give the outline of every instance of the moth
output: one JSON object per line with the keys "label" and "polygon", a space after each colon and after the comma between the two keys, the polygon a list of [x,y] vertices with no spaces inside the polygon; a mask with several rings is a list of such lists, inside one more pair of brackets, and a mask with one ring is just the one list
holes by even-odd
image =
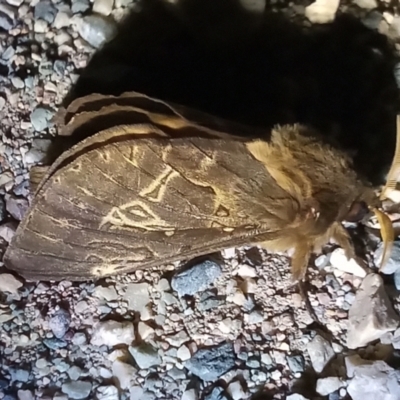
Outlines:
{"label": "moth", "polygon": [[50,161],[49,165],[32,168],[32,202],[4,256],[5,266],[30,280],[90,280],[196,257],[231,247],[258,245],[270,251],[292,251],[291,269],[294,280],[302,280],[305,276],[310,255],[319,251],[331,238],[344,248],[349,258],[355,254],[343,221],[359,222],[373,211],[380,221],[386,248],[382,263],[386,262],[394,235],[389,217],[381,210],[382,200],[393,188],[395,171],[391,171],[387,186],[381,195],[352,169],[351,160],[345,153],[324,142],[317,132],[302,125],[278,126],[267,135],[264,131],[228,121],[178,105],[131,92],[116,96],[90,95],[76,100],[59,112],[56,119],[59,136],[67,147],[59,147],[56,159]]}

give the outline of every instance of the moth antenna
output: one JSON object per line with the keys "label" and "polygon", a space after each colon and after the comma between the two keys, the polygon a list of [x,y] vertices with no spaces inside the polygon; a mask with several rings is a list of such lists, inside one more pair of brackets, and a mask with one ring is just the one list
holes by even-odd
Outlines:
{"label": "moth antenna", "polygon": [[375,208],[373,210],[379,222],[381,229],[381,233],[382,239],[384,243],[384,247],[382,255],[381,266],[380,264],[379,273],[387,262],[390,256],[394,240],[394,230],[392,222],[388,216],[383,212]]}
{"label": "moth antenna", "polygon": [[353,245],[352,245],[350,237],[346,229],[339,223],[335,223],[333,227],[332,236],[339,246],[344,250],[345,254],[348,259],[353,259],[356,257]]}
{"label": "moth antenna", "polygon": [[396,146],[395,153],[390,170],[389,171],[387,181],[385,186],[380,195],[380,200],[384,200],[390,197],[390,193],[396,189],[397,182],[397,178],[400,174],[400,113],[397,117],[396,142]]}

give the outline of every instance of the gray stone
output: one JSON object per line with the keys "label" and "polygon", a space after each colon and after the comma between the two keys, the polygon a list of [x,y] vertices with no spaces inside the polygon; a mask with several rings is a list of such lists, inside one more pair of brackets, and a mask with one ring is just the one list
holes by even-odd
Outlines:
{"label": "gray stone", "polygon": [[3,109],[6,103],[6,99],[5,101],[4,97],[0,96],[0,111]]}
{"label": "gray stone", "polygon": [[149,344],[143,343],[138,346],[130,346],[129,351],[136,362],[141,369],[146,369],[151,367],[156,366],[161,364],[161,359],[158,353],[157,349]]}
{"label": "gray stone", "polygon": [[14,177],[12,173],[13,172],[7,171],[6,172],[0,173],[0,187],[6,186],[7,185],[13,182]]}
{"label": "gray stone", "polygon": [[246,365],[247,366],[250,368],[259,368],[260,366],[260,362],[257,358],[253,357],[247,360]]}
{"label": "gray stone", "polygon": [[35,398],[32,392],[33,391],[27,390],[18,390],[17,396],[18,394],[18,400],[35,400]]}
{"label": "gray stone", "polygon": [[328,255],[322,254],[315,259],[314,264],[318,269],[322,269],[326,268],[329,264],[330,263],[330,259]]}
{"label": "gray stone", "polygon": [[260,310],[253,310],[248,316],[248,321],[246,321],[250,324],[256,324],[260,323],[264,320],[264,316]]}
{"label": "gray stone", "polygon": [[300,394],[295,393],[293,394],[292,394],[286,397],[286,400],[309,400],[309,399]]}
{"label": "gray stone", "polygon": [[24,0],[7,0],[7,3],[11,5],[12,6],[18,7],[22,4]]}
{"label": "gray stone", "polygon": [[240,381],[238,380],[237,380],[230,383],[227,389],[227,391],[232,398],[234,400],[240,400],[246,398],[246,393]]}
{"label": "gray stone", "polygon": [[17,293],[19,288],[21,288],[23,284],[13,275],[8,273],[2,273],[4,274],[0,274],[0,291],[3,292],[8,293],[15,294]]}
{"label": "gray stone", "polygon": [[49,322],[49,326],[53,333],[56,338],[61,339],[62,339],[68,330],[71,323],[71,318],[70,313],[66,310],[65,310],[61,308],[50,318]]}
{"label": "gray stone", "polygon": [[134,311],[141,313],[145,308],[150,301],[149,290],[149,285],[146,283],[131,283],[126,286],[126,292],[122,295],[122,299],[128,302],[128,309]]}
{"label": "gray stone", "polygon": [[361,8],[370,10],[376,8],[377,8],[378,4],[377,5],[377,0],[354,0],[354,3],[360,7]]}
{"label": "gray stone", "polygon": [[101,299],[105,299],[107,301],[112,301],[117,299],[118,298],[118,294],[115,288],[116,287],[111,286],[109,287],[97,286],[93,294],[96,297]]}
{"label": "gray stone", "polygon": [[314,369],[317,373],[321,373],[325,367],[334,356],[335,354],[333,349],[330,343],[325,339],[322,336],[316,335],[312,341],[307,344],[307,349]]}
{"label": "gray stone", "polygon": [[15,368],[11,368],[10,367],[9,372],[11,376],[11,381],[16,382],[14,381],[23,382],[28,382],[29,380],[30,373],[28,370]]}
{"label": "gray stone", "polygon": [[400,291],[400,270],[398,270],[394,275],[394,284],[397,290]]}
{"label": "gray stone", "polygon": [[93,5],[93,12],[101,14],[105,16],[109,16],[113,10],[114,0],[94,0]]}
{"label": "gray stone", "polygon": [[51,120],[53,116],[53,112],[50,110],[43,107],[38,107],[31,113],[30,118],[32,125],[35,130],[35,131],[40,132],[46,129],[52,125],[50,121]]}
{"label": "gray stone", "polygon": [[89,382],[83,381],[71,381],[63,384],[61,389],[63,393],[68,395],[70,399],[75,399],[77,400],[82,399],[86,399],[89,395],[91,391],[93,385]]}
{"label": "gray stone", "polygon": [[340,270],[363,278],[366,276],[366,271],[362,266],[357,263],[355,259],[348,259],[343,248],[337,248],[331,253],[330,262],[333,267]]}
{"label": "gray stone", "polygon": [[137,399],[141,399],[144,391],[142,387],[138,386],[133,386],[129,388],[130,399],[132,400]]}
{"label": "gray stone", "polygon": [[[66,372],[74,367],[70,368],[72,367],[66,362],[61,359],[54,359],[53,362],[57,371],[62,372]],[[73,376],[77,378],[72,380],[76,380],[80,377]],[[78,368],[77,366],[76,368]],[[74,375],[74,372],[73,373]]]}
{"label": "gray stone", "polygon": [[49,23],[49,24],[53,23],[57,13],[57,10],[50,0],[41,0],[40,2],[36,4],[34,11],[34,15],[35,19],[41,19]]}
{"label": "gray stone", "polygon": [[121,344],[125,344],[130,345],[135,338],[134,327],[132,323],[128,321],[122,322],[110,320],[102,322],[98,322],[95,326],[92,334],[91,343],[96,346],[100,346],[104,345],[109,346],[113,346]]}
{"label": "gray stone", "polygon": [[354,376],[348,384],[347,391],[353,400],[400,400],[400,371],[393,368],[383,361],[369,361],[363,360],[365,364],[353,366],[352,375]]}
{"label": "gray stone", "polygon": [[235,366],[235,357],[233,345],[229,343],[224,343],[224,344],[210,348],[204,348],[197,351],[192,357],[192,358],[185,363],[185,367],[193,374],[206,381],[214,381],[227,372]]}
{"label": "gray stone", "polygon": [[72,381],[75,381],[79,379],[83,372],[82,369],[77,366],[72,366],[72,367],[68,369],[67,373],[69,377]]}
{"label": "gray stone", "polygon": [[179,296],[181,297],[185,295],[193,295],[200,291],[208,288],[220,275],[222,271],[220,266],[215,262],[211,260],[206,260],[204,261],[176,274],[172,279],[171,285],[174,290],[177,291]]}
{"label": "gray stone", "polygon": [[[380,272],[388,275],[393,274],[400,269],[400,241],[394,241],[392,249],[389,258],[387,262],[383,267]],[[374,261],[375,265],[380,266],[384,245],[382,241],[378,246],[374,253]]]}
{"label": "gray stone", "polygon": [[380,24],[383,19],[383,15],[378,11],[375,10],[367,14],[367,16],[362,19],[362,23],[368,28],[373,30],[377,30]]}
{"label": "gray stone", "polygon": [[182,395],[181,400],[198,400],[198,392],[196,389],[192,388],[192,389],[185,390],[185,391]]}
{"label": "gray stone", "polygon": [[115,359],[112,366],[112,374],[118,383],[119,387],[123,389],[128,389],[131,385],[131,381],[137,374],[137,370],[131,365],[121,361]]}
{"label": "gray stone", "polygon": [[1,56],[2,59],[8,61],[10,61],[13,56],[15,55],[15,50],[13,46],[11,45],[9,46],[8,46]]}
{"label": "gray stone", "polygon": [[223,305],[223,300],[219,299],[215,297],[211,297],[202,301],[198,304],[197,305],[198,310],[200,311],[204,311],[211,310],[211,309],[219,307],[222,303]]}
{"label": "gray stone", "polygon": [[11,78],[11,81],[13,85],[16,89],[21,89],[25,87],[24,82],[20,77],[16,76],[15,76]]}
{"label": "gray stone", "polygon": [[325,378],[321,378],[317,380],[316,392],[322,396],[326,396],[330,394],[339,390],[340,388],[344,386],[344,384],[339,377],[327,377]]}
{"label": "gray stone", "polygon": [[204,397],[204,400],[228,400],[225,394],[224,395],[224,390],[220,387],[214,387],[210,394]]}
{"label": "gray stone", "polygon": [[175,347],[179,347],[190,339],[185,330],[184,330],[179,331],[179,332],[166,337],[165,340],[171,345]]}
{"label": "gray stone", "polygon": [[397,86],[400,90],[400,62],[396,64],[394,68],[394,75],[396,80]]}
{"label": "gray stone", "polygon": [[56,60],[54,63],[53,67],[55,72],[59,75],[62,76],[64,76],[67,66],[67,65],[66,61],[62,60]]}
{"label": "gray stone", "polygon": [[119,400],[119,395],[118,390],[115,386],[111,385],[107,386],[99,386],[96,391],[96,399],[99,400]]}
{"label": "gray stone", "polygon": [[72,343],[79,346],[87,343],[87,339],[85,333],[81,332],[76,332],[73,337],[72,339]]}
{"label": "gray stone", "polygon": [[305,16],[313,23],[318,24],[322,24],[331,22],[334,20],[339,4],[339,0],[316,0],[306,7],[305,8]]}
{"label": "gray stone", "polygon": [[304,372],[305,365],[304,358],[302,355],[295,355],[293,356],[288,356],[287,358],[287,362],[290,369],[293,373],[297,373],[300,372],[300,373]]}
{"label": "gray stone", "polygon": [[43,344],[50,349],[55,350],[66,347],[67,346],[67,342],[63,340],[55,338],[48,338],[50,339],[45,339],[43,340]]}
{"label": "gray stone", "polygon": [[4,30],[8,31],[14,28],[15,24],[15,21],[6,14],[1,11],[0,12],[0,28],[4,29]]}
{"label": "gray stone", "polygon": [[71,25],[71,16],[70,12],[65,12],[59,11],[56,16],[53,24],[54,28],[58,30],[63,28],[68,27]]}
{"label": "gray stone", "polygon": [[6,201],[6,208],[9,213],[12,217],[18,221],[21,221],[26,213],[29,207],[29,204],[27,199],[21,197],[17,197],[12,195]]}
{"label": "gray stone", "polygon": [[81,37],[92,46],[95,48],[99,48],[105,43],[112,39],[116,35],[117,31],[116,23],[110,18],[105,17],[100,15],[90,15],[83,18],[81,22],[78,26],[78,30]]}
{"label": "gray stone", "polygon": [[46,156],[46,153],[43,152],[38,149],[32,148],[24,155],[24,159],[25,165],[31,165],[36,164],[44,160]]}
{"label": "gray stone", "polygon": [[349,311],[349,317],[347,341],[347,347],[354,349],[365,346],[369,343],[382,337],[385,333],[393,331],[398,327],[400,321],[399,317],[394,310],[385,291],[382,278],[377,274],[369,274],[363,281],[356,295],[356,297]]}
{"label": "gray stone", "polygon": [[90,7],[90,3],[89,0],[76,0],[72,2],[72,6],[71,9],[74,14],[79,13],[83,13],[87,11]]}
{"label": "gray stone", "polygon": [[258,13],[262,13],[264,10],[266,6],[266,0],[240,0],[240,3],[245,10],[251,12]]}

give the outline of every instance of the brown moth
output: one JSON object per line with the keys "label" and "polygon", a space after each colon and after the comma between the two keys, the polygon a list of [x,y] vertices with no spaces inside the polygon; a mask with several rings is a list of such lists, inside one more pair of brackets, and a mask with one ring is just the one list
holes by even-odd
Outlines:
{"label": "brown moth", "polygon": [[300,125],[276,127],[266,140],[264,132],[136,93],[128,93],[118,97],[93,95],[75,101],[58,114],[59,135],[64,136],[70,149],[65,151],[48,167],[32,168],[33,197],[30,208],[18,228],[4,256],[5,265],[30,280],[80,280],[95,279],[199,256],[227,248],[255,244],[272,251],[294,250],[291,265],[294,280],[304,278],[311,252],[318,252],[331,238],[346,250],[348,257],[353,257],[353,249],[342,221],[360,221],[371,210],[375,211],[381,223],[384,241],[389,245],[394,240],[389,218],[380,210],[381,202],[375,189],[357,175],[351,167],[351,161],[345,154],[324,143],[318,135],[308,128]]}

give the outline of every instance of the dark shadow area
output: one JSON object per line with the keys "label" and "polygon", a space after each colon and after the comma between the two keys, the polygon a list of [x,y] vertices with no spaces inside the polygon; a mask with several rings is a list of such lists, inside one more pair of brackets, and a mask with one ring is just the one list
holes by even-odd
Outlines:
{"label": "dark shadow area", "polygon": [[247,13],[233,0],[182,0],[179,7],[157,0],[144,0],[140,12],[134,11],[120,27],[117,37],[96,53],[65,101],[66,105],[73,99],[90,93],[117,94],[133,90],[168,101],[172,101],[248,125],[270,129],[273,125],[298,122],[311,125],[352,153],[357,168],[375,182],[382,182],[393,157],[395,141],[395,117],[398,107],[398,91],[393,72],[395,57],[394,48],[385,37],[367,28],[357,19],[349,15],[339,15],[333,23],[305,28],[280,14],[266,11],[262,14]]}

